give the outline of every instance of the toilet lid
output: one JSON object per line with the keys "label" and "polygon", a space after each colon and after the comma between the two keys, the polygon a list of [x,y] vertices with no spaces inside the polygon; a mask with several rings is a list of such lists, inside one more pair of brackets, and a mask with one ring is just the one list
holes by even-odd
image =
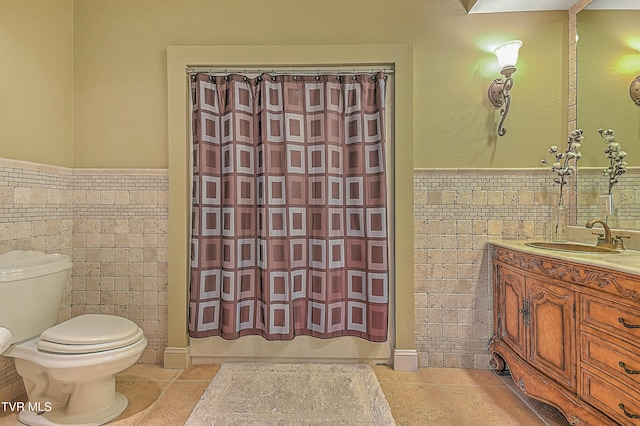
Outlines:
{"label": "toilet lid", "polygon": [[41,333],[40,338],[37,344],[39,350],[60,353],[87,353],[108,350],[126,346],[140,340],[143,336],[142,330],[133,322],[125,318],[111,315],[91,314],[78,316],[54,326]]}

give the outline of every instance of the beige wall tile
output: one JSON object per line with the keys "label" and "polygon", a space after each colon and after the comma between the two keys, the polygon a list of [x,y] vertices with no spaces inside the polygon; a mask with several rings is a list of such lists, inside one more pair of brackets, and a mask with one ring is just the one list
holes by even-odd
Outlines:
{"label": "beige wall tile", "polygon": [[487,243],[492,238],[504,238],[511,239],[545,237],[549,226],[543,226],[547,219],[549,192],[553,188],[548,171],[542,170],[538,172],[510,170],[483,170],[458,172],[449,170],[418,170],[414,172],[414,233],[416,340],[420,366],[431,367],[489,368],[486,344],[491,334],[492,320],[490,290],[491,282]]}

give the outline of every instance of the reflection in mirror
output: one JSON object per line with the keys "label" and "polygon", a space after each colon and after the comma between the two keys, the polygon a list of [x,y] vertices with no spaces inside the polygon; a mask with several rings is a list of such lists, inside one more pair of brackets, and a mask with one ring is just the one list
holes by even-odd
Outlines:
{"label": "reflection in mirror", "polygon": [[[640,10],[600,10],[603,4],[611,4],[611,0],[595,0],[577,15],[577,127],[584,130],[583,155],[579,172],[577,198],[577,226],[595,218],[606,219],[610,226],[621,229],[640,229],[640,107],[633,102],[630,96],[630,85],[640,73]],[[599,134],[598,129],[613,129],[620,149],[626,151],[627,169],[611,189],[612,206],[608,205],[609,175],[603,172],[611,162],[606,151],[609,147],[606,140]],[[614,210],[609,216],[608,208]]]}

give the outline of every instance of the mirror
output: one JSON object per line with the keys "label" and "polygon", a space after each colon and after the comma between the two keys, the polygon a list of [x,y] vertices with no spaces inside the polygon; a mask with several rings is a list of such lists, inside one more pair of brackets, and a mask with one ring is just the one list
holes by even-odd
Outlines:
{"label": "mirror", "polygon": [[637,9],[639,1],[626,1],[625,10],[610,10],[613,0],[594,0],[577,14],[577,80],[577,127],[584,130],[584,140],[581,148],[582,156],[577,183],[577,224],[581,225],[592,219],[605,217],[603,196],[607,195],[609,190],[609,177],[603,174],[603,169],[609,166],[609,160],[604,152],[607,146],[597,129],[614,129],[616,141],[626,153],[627,170],[611,190],[614,212],[607,220],[610,226],[621,229],[640,230],[640,189],[640,154],[640,105],[635,105],[630,96],[630,84],[640,73],[640,10],[628,10],[632,2]]}

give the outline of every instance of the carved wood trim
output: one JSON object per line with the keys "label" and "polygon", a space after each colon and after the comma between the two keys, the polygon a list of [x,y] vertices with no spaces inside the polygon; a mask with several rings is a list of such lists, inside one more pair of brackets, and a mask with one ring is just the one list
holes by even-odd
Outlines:
{"label": "carved wood trim", "polygon": [[515,385],[519,387],[524,393],[536,399],[558,408],[572,425],[587,426],[597,426],[611,423],[609,418],[583,401],[569,390],[553,381],[548,379],[536,369],[523,360],[507,345],[499,339],[491,339],[489,346],[489,350],[493,358],[499,359],[508,367]]}
{"label": "carved wood trim", "polygon": [[[628,352],[636,354],[640,348],[632,343],[638,339],[636,324],[640,327],[640,315],[636,313],[640,303],[640,275],[608,268],[597,264],[582,263],[566,258],[540,254],[517,248],[494,246],[493,254],[494,276],[494,316],[502,320],[494,323],[494,334],[488,346],[491,357],[491,367],[499,374],[510,373],[517,388],[536,399],[556,406],[572,425],[587,426],[613,424],[611,418],[621,418],[616,410],[605,410],[609,405],[618,407],[616,400],[611,402],[606,389],[600,389],[595,393],[598,403],[585,398],[590,394],[584,388],[584,374],[590,364],[581,357],[584,350],[581,333],[594,333],[619,338],[618,347],[628,347]],[[531,324],[524,333],[527,349],[524,355],[510,339],[511,334],[505,332],[503,325],[505,314],[513,324],[532,309]],[[546,339],[553,342],[543,356],[534,359],[536,337],[544,325],[553,329],[556,334]],[[521,276],[521,286],[525,295],[522,302],[517,296],[505,301],[502,295],[509,282],[514,284],[518,281],[510,276]],[[561,307],[563,312],[556,312],[553,305],[545,304],[545,311],[540,310],[542,294],[552,297],[548,301]],[[622,317],[631,325],[627,331],[635,337],[631,340],[621,334]],[[562,331],[562,354],[552,353],[554,348],[560,345],[558,335]],[[591,312],[589,301],[601,304]],[[522,305],[529,300],[533,306],[529,309]],[[553,366],[566,366],[556,372]],[[630,385],[626,380],[620,381],[613,382]],[[544,287],[550,287],[549,291],[538,291]],[[636,390],[635,384],[627,391]],[[606,373],[598,366],[599,373]]]}
{"label": "carved wood trim", "polygon": [[558,259],[542,257],[528,253],[520,252],[513,249],[506,249],[499,247],[494,248],[493,260],[517,267],[531,273],[572,284],[598,289],[636,301],[640,301],[640,277],[631,277],[617,271],[610,270],[573,263]]}

